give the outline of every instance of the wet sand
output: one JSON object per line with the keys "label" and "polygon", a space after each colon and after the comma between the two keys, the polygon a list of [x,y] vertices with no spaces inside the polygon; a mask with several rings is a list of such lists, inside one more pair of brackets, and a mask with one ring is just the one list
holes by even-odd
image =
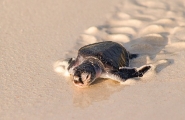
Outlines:
{"label": "wet sand", "polygon": [[[76,119],[87,119],[92,120],[96,119],[107,120],[111,119],[120,120],[124,119],[135,120],[154,120],[158,119],[179,120],[185,119],[185,76],[184,72],[185,66],[185,8],[185,3],[183,0],[159,1],[137,0],[93,1],[75,1],[71,2],[63,0],[61,1],[47,1],[43,3],[40,1],[5,1],[0,2],[1,9],[0,14],[1,19],[0,22],[0,49],[1,53],[0,68],[1,77],[0,82],[0,119],[49,119],[67,119],[71,120]],[[56,72],[57,62],[64,58],[75,57],[78,50],[81,46],[88,44],[108,40],[120,43],[132,53],[140,53],[139,57],[131,61],[131,67],[139,67],[146,64],[152,65],[152,69],[143,77],[130,79],[122,85],[116,82],[107,79],[103,80],[99,79],[96,83],[85,89],[80,89],[74,86],[70,77],[66,77],[59,71]]]}

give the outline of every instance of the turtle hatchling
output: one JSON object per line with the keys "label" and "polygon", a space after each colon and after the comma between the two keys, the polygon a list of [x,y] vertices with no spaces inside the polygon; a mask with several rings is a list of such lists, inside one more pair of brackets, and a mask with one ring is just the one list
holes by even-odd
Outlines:
{"label": "turtle hatchling", "polygon": [[137,68],[129,67],[130,59],[135,58],[139,55],[135,54],[131,54],[120,44],[115,42],[109,41],[103,41],[105,42],[100,42],[87,45],[80,48],[77,55],[76,59],[72,58],[67,59],[65,60],[67,64],[66,67],[65,65],[67,71],[72,75],[74,84],[79,87],[83,87],[88,86],[92,83],[98,78],[109,78],[116,81],[121,82],[123,82],[130,78],[139,77],[141,77],[152,67],[148,65],[141,66],[143,67]]}

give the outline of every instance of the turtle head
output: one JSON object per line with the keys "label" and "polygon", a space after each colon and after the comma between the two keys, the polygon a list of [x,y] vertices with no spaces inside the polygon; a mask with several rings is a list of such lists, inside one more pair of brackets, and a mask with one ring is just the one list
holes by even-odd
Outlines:
{"label": "turtle head", "polygon": [[84,87],[88,86],[93,82],[94,82],[97,77],[99,77],[102,71],[100,66],[95,62],[95,63],[91,61],[87,60],[85,61],[80,65],[74,69],[74,73],[73,80],[74,84],[79,87]]}

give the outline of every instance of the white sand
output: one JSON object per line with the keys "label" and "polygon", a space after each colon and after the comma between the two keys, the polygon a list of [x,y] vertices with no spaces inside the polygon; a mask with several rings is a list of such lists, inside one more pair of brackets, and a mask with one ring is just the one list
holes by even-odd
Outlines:
{"label": "white sand", "polygon": [[[0,2],[0,50],[1,54],[0,61],[0,72],[1,76],[0,83],[0,120],[9,119],[13,120],[28,119],[59,119],[93,120],[97,119],[104,120],[121,120],[125,119],[132,120],[161,120],[165,119],[172,120],[185,120],[185,38],[185,2],[182,0],[172,0],[167,2],[163,1],[134,0],[128,0],[116,0],[112,1],[102,0],[89,1],[81,0],[66,1],[68,0],[47,1],[43,2],[35,0],[29,1],[20,1],[22,0],[12,1],[4,0]],[[88,88],[84,89],[76,88],[71,82],[69,77],[65,77],[61,74],[57,74],[53,69],[53,65],[58,59],[69,57],[74,57],[78,49],[83,45],[104,40],[109,40],[116,41],[123,44],[131,53],[141,53],[140,57],[132,61],[131,66],[138,67],[149,63],[154,67],[145,76],[137,81],[136,79],[128,80],[123,86],[110,80],[100,81]],[[111,12],[112,8],[116,9]]]}

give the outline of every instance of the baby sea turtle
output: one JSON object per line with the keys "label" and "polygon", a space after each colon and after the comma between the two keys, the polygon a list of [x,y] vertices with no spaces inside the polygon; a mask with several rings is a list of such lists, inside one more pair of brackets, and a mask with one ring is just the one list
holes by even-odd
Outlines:
{"label": "baby sea turtle", "polygon": [[121,45],[115,42],[110,41],[106,41],[104,42],[100,42],[84,46],[79,49],[77,58],[76,59],[72,58],[68,59],[67,63],[68,61],[67,69],[69,72],[73,77],[73,81],[76,86],[81,87],[87,86],[94,82],[96,78],[109,78],[113,80],[115,80],[119,82],[123,82],[128,79],[130,78],[137,77],[142,77],[144,73],[148,71],[151,67],[146,65],[138,69],[130,67],[129,66],[130,59],[137,57],[137,54],[131,54]]}

